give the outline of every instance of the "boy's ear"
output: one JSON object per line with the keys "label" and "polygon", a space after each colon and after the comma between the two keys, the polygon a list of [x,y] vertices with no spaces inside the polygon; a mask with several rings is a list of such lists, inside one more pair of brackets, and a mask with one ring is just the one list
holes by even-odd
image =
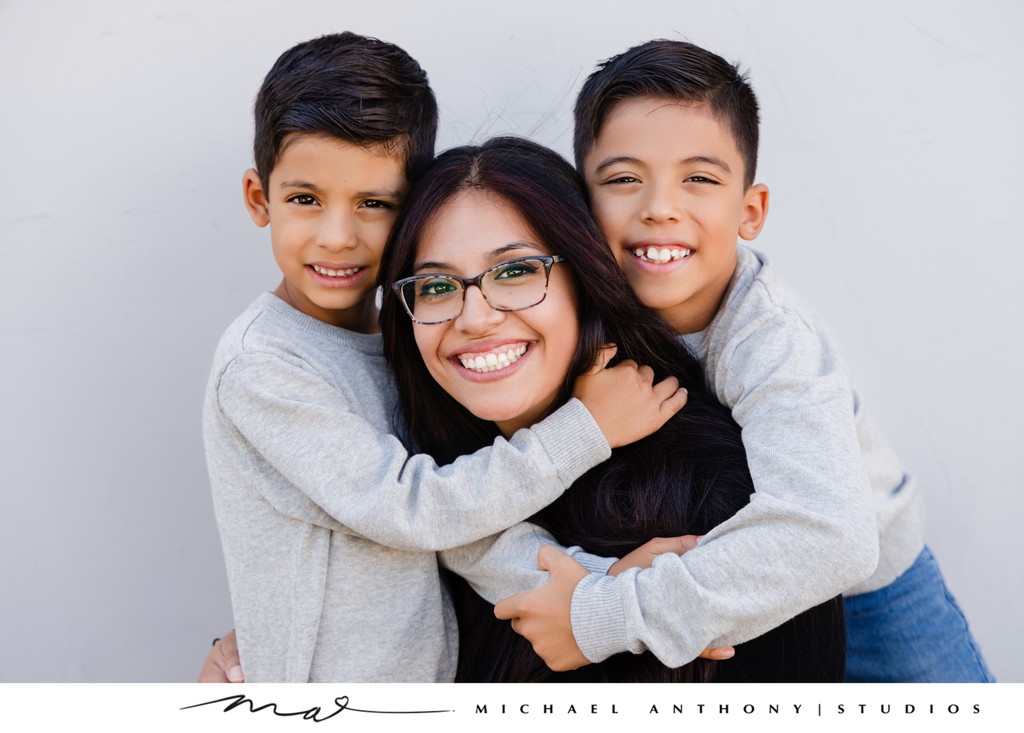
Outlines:
{"label": "boy's ear", "polygon": [[743,211],[740,219],[739,236],[745,240],[752,240],[757,237],[764,225],[768,213],[769,191],[765,184],[756,184],[749,187],[744,195]]}
{"label": "boy's ear", "polygon": [[255,169],[250,168],[243,174],[243,192],[244,202],[252,220],[258,227],[266,227],[270,220],[268,201],[258,174]]}

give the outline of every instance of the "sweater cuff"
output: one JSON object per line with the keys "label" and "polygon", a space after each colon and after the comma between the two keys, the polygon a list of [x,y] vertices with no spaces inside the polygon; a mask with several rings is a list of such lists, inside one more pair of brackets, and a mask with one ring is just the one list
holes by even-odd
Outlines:
{"label": "sweater cuff", "polygon": [[565,549],[565,552],[582,565],[588,572],[602,575],[606,575],[611,567],[619,559],[595,555],[585,552],[578,545]]}
{"label": "sweater cuff", "polygon": [[572,398],[564,405],[540,422],[529,428],[548,454],[564,484],[568,487],[587,471],[609,458],[611,450],[603,434],[587,408],[577,398]]}
{"label": "sweater cuff", "polygon": [[622,583],[617,583],[615,577],[592,574],[578,582],[573,594],[570,614],[572,630],[577,644],[584,656],[592,663],[600,662],[619,652],[629,651],[625,636],[625,615],[621,593]]}

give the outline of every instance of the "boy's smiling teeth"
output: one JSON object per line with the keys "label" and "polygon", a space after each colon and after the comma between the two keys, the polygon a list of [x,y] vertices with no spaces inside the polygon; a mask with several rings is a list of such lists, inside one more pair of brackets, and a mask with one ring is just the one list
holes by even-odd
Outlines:
{"label": "boy's smiling teeth", "polygon": [[483,354],[464,353],[456,356],[464,368],[477,372],[490,372],[506,368],[523,356],[527,352],[528,345],[524,343],[501,351],[494,351]]}
{"label": "boy's smiling teeth", "polygon": [[355,274],[362,268],[356,267],[339,270],[331,269],[314,264],[311,266],[313,270],[319,274],[331,277],[348,277]]}
{"label": "boy's smiling teeth", "polygon": [[693,250],[685,248],[673,247],[658,247],[653,245],[646,247],[638,247],[631,250],[634,256],[644,261],[653,263],[662,264],[672,261],[685,258],[692,254]]}

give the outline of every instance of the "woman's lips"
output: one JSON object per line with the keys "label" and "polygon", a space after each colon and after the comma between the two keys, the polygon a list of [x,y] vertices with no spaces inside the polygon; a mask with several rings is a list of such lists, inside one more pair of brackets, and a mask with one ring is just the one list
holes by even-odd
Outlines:
{"label": "woman's lips", "polygon": [[455,356],[464,368],[477,372],[491,372],[506,368],[520,359],[527,352],[528,344],[524,342],[517,345],[503,346],[496,349],[483,352],[465,352]]}
{"label": "woman's lips", "polygon": [[523,341],[507,342],[492,347],[478,348],[471,351],[462,351],[449,358],[459,373],[472,381],[488,381],[505,377],[517,371],[524,364],[533,342]]}

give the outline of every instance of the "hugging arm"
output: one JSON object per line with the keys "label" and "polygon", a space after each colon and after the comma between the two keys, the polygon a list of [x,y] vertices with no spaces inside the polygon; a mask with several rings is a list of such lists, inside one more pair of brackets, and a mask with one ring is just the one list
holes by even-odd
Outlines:
{"label": "hugging arm", "polygon": [[[735,644],[757,637],[800,613],[838,595],[873,572],[877,560],[878,539],[871,499],[855,430],[852,390],[829,342],[793,314],[785,311],[737,335],[718,363],[713,380],[720,400],[729,406],[740,427],[755,490],[748,505],[708,533],[698,548],[680,557],[669,554],[657,558],[649,571],[629,572],[617,578],[590,575],[577,586],[571,606],[574,635],[587,658],[596,662],[620,651],[651,651],[670,667],[686,663],[707,645]],[[606,618],[619,619],[611,626]]]}
{"label": "hugging arm", "polygon": [[[516,631],[535,643],[535,651],[555,671],[575,668],[588,663],[574,640],[569,619],[569,606],[575,584],[589,573],[620,572],[630,568],[648,567],[654,558],[667,552],[682,553],[696,546],[698,537],[655,538],[620,560],[591,555],[576,548],[562,548],[555,543],[553,537],[540,527],[524,522],[496,536],[441,553],[438,557],[444,566],[465,578],[477,593],[496,605],[496,616],[513,622]],[[220,683],[244,681],[234,629],[216,641],[204,662],[198,681]],[[703,650],[699,656],[711,659],[726,659],[734,655],[731,647]],[[521,618],[527,620],[525,625],[518,623]]]}
{"label": "hugging arm", "polygon": [[311,524],[354,533],[384,545],[410,551],[433,551],[464,544],[500,531],[534,513],[562,493],[577,476],[608,457],[609,446],[587,409],[574,399],[543,422],[443,467],[426,455],[410,455],[398,439],[379,430],[355,411],[358,400],[329,384],[307,364],[275,354],[247,353],[233,360],[221,374],[216,387],[217,406],[231,434],[239,436],[257,458],[237,458],[239,450],[207,450],[210,461],[228,461],[228,465],[211,467],[211,473],[252,473],[252,487],[280,514]]}
{"label": "hugging arm", "polygon": [[572,558],[588,571],[603,574],[616,562],[616,558],[606,558],[585,553],[578,547],[564,548],[545,530],[529,522],[522,522],[501,533],[470,544],[439,553],[439,560],[443,566],[467,580],[475,592],[492,604],[508,596],[538,587],[547,580],[546,568],[538,568],[538,555],[545,546]]}
{"label": "hugging arm", "polygon": [[[549,581],[537,589],[523,592],[503,600],[494,607],[497,618],[509,620],[514,630],[531,642],[535,651],[553,671],[567,671],[590,663],[575,640],[571,618],[571,605],[575,588],[593,568],[586,568],[567,554],[559,553],[554,546],[543,547],[538,557],[538,568],[548,572]],[[682,554],[696,547],[700,538],[693,535],[667,538],[654,538],[613,564],[609,570],[609,575],[617,575],[630,569],[648,568],[655,558],[667,553]],[[698,656],[718,660],[732,658],[735,650],[727,646],[702,650]],[[616,617],[602,619],[606,624],[615,624]]]}
{"label": "hugging arm", "polygon": [[[283,515],[336,530],[342,527],[386,546],[413,551],[435,551],[462,545],[503,530],[546,506],[586,471],[611,454],[604,424],[614,424],[610,445],[619,445],[653,432],[685,403],[685,394],[669,381],[651,385],[651,376],[629,363],[606,369],[594,377],[604,385],[596,400],[601,426],[581,400],[572,399],[536,425],[441,467],[427,455],[411,455],[396,437],[380,432],[352,409],[357,400],[326,382],[308,363],[278,354],[250,352],[237,357],[220,373],[216,386],[217,407],[230,432],[242,438],[283,481],[253,482],[265,500]],[[239,466],[223,466],[227,472],[253,468],[239,460]],[[212,461],[228,451],[207,451]]]}

